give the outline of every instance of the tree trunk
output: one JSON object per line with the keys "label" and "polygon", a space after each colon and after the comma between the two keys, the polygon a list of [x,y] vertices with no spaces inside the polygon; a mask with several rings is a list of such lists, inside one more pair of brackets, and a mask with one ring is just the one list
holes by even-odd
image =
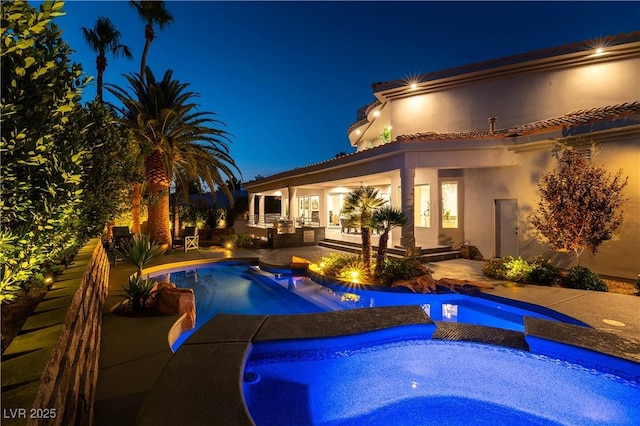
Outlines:
{"label": "tree trunk", "polygon": [[141,188],[142,184],[135,181],[133,185],[132,208],[132,219],[133,217],[132,233],[140,237],[141,231],[140,221],[141,211]]}
{"label": "tree trunk", "polygon": [[153,28],[149,23],[145,27],[145,38],[146,40],[141,59],[140,76],[142,83],[145,79],[145,73],[146,61],[151,42],[152,42],[154,37],[155,37]]}
{"label": "tree trunk", "polygon": [[178,238],[180,233],[179,216],[179,208],[177,194],[176,195],[175,199],[174,212],[174,237]]}
{"label": "tree trunk", "polygon": [[386,257],[387,248],[389,236],[389,230],[384,228],[383,234],[380,236],[376,261],[375,274],[378,275],[382,272],[383,264]]}
{"label": "tree trunk", "polygon": [[169,185],[155,183],[149,185],[149,191],[151,199],[148,208],[148,226],[147,230],[150,240],[162,245],[166,245],[171,244],[171,237],[169,211]]}
{"label": "tree trunk", "polygon": [[97,95],[99,103],[103,103],[103,74],[106,69],[107,61],[105,55],[99,55],[96,60],[97,72]]}
{"label": "tree trunk", "polygon": [[170,179],[166,170],[161,152],[157,150],[145,159],[145,178],[149,187],[150,201],[148,209],[148,232],[150,240],[162,245],[171,245],[171,236],[169,210],[169,199]]}
{"label": "tree trunk", "polygon": [[371,244],[370,229],[366,227],[361,226],[362,246],[362,254],[363,266],[368,276],[371,274]]}

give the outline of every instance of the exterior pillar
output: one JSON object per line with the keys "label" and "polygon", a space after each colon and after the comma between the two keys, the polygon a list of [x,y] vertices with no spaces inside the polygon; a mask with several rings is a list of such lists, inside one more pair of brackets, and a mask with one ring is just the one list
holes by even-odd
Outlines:
{"label": "exterior pillar", "polygon": [[293,219],[297,217],[297,189],[290,186],[288,187],[289,197],[289,218]]}
{"label": "exterior pillar", "polygon": [[258,225],[260,226],[264,226],[265,224],[265,196],[263,195],[259,195],[259,206],[258,221]]}
{"label": "exterior pillar", "polygon": [[248,219],[249,221],[249,225],[254,225],[256,224],[255,217],[255,199],[256,195],[254,194],[250,194],[249,197],[249,208],[248,206],[249,215]]}
{"label": "exterior pillar", "polygon": [[400,244],[404,247],[412,248],[415,247],[414,209],[414,204],[415,168],[409,168],[403,167],[400,171],[402,206],[402,210],[406,216],[406,224],[402,226],[402,231]]}
{"label": "exterior pillar", "polygon": [[286,212],[287,210],[288,204],[288,200],[286,195],[285,197],[284,193],[281,197],[280,204],[280,217],[282,218],[287,216]]}

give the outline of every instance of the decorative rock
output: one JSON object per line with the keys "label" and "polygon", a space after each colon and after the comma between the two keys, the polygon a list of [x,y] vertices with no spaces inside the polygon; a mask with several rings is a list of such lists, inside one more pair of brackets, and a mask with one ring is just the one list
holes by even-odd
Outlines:
{"label": "decorative rock", "polygon": [[474,282],[467,280],[463,280],[451,278],[442,278],[436,281],[436,283],[444,287],[448,287],[452,291],[464,294],[476,294],[483,290],[495,288],[491,285],[486,283],[480,282]]}
{"label": "decorative rock", "polygon": [[195,296],[192,289],[175,288],[175,285],[171,283],[158,283],[158,289],[156,294],[157,306],[158,311],[167,315],[179,315],[186,314],[181,324],[183,332],[194,328],[196,316],[195,305]]}
{"label": "decorative rock", "polygon": [[426,293],[435,293],[436,291],[436,283],[432,276],[430,274],[426,274],[426,275],[419,276],[416,280],[419,285],[424,289],[423,292]]}
{"label": "decorative rock", "polygon": [[391,286],[392,288],[401,287],[405,287],[414,293],[435,293],[436,289],[436,284],[434,279],[428,274],[427,274],[408,280],[398,280],[393,282]]}

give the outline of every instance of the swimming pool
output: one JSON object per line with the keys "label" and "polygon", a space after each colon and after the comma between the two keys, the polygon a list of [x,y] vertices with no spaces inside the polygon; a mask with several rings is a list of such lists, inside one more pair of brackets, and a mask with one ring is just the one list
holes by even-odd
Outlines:
{"label": "swimming pool", "polygon": [[338,286],[331,288],[317,283],[307,277],[268,273],[248,262],[233,261],[213,263],[187,269],[162,271],[151,275],[156,280],[174,282],[179,288],[190,288],[194,290],[196,306],[196,328],[182,334],[172,346],[174,351],[194,332],[219,313],[256,315],[297,314],[374,307],[410,305],[419,305],[435,321],[456,322],[482,325],[523,332],[523,316],[529,316],[580,323],[553,311],[540,308],[536,311],[507,303],[508,299],[496,298],[490,299],[456,294],[415,294],[359,289],[348,289]]}
{"label": "swimming pool", "polygon": [[329,348],[319,342],[317,348],[301,349],[299,343],[293,342],[284,349],[282,344],[255,343],[245,369],[243,391],[249,411],[255,423],[261,426],[289,424],[338,426],[375,424],[399,426],[432,425],[634,425],[640,417],[640,388],[638,383],[571,363],[519,350],[468,342],[451,342],[423,339],[388,343]]}

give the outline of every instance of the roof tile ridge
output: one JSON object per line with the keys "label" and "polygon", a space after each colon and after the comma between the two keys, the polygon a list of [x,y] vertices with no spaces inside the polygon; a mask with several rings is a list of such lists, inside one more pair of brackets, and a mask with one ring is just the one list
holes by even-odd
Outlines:
{"label": "roof tile ridge", "polygon": [[625,114],[640,112],[640,101],[635,101],[613,105],[588,109],[576,110],[562,115],[494,131],[446,132],[442,133],[436,132],[421,132],[410,134],[397,136],[396,140],[402,142],[425,141],[436,141],[456,139],[465,139],[498,138],[525,134],[540,130],[564,127],[569,127],[581,122],[584,123],[593,120],[600,120]]}

